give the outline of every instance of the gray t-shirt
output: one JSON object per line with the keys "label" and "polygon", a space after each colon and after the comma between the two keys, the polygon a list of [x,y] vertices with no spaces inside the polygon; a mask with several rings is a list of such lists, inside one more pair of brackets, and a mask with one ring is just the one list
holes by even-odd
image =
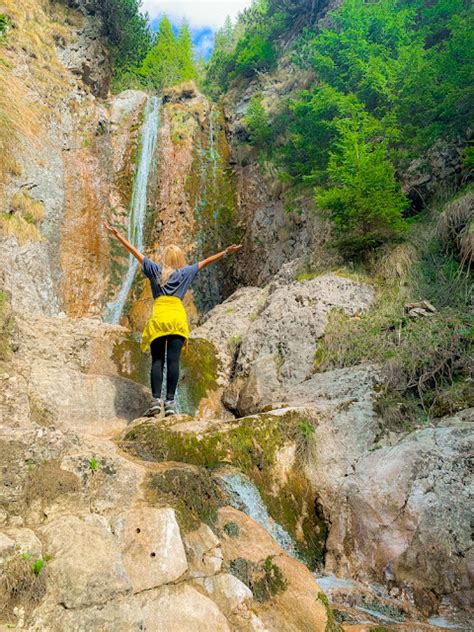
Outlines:
{"label": "gray t-shirt", "polygon": [[190,287],[199,270],[197,263],[178,269],[172,274],[164,286],[160,285],[160,280],[162,269],[160,265],[152,261],[148,258],[144,257],[142,268],[143,273],[149,278],[151,285],[153,297],[155,299],[160,296],[175,296],[183,300],[185,294]]}

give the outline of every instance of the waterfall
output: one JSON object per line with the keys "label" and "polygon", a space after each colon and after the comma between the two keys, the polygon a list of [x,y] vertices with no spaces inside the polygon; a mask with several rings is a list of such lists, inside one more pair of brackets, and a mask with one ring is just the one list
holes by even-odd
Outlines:
{"label": "waterfall", "polygon": [[214,187],[216,183],[217,171],[218,155],[216,150],[215,139],[215,133],[214,128],[216,111],[212,108],[209,115],[209,156],[211,161],[213,182]]}
{"label": "waterfall", "polygon": [[[130,211],[128,231],[128,240],[139,250],[143,250],[143,229],[146,211],[147,197],[147,191],[159,125],[159,113],[161,101],[158,97],[152,96],[147,101],[144,112],[144,120],[141,132],[141,145],[138,162],[138,166],[134,181]],[[119,322],[138,267],[138,260],[130,253],[128,271],[115,301],[108,304],[107,309],[106,321],[115,324]]]}
{"label": "waterfall", "polygon": [[[220,112],[211,106],[208,116],[208,134],[205,145],[200,141],[197,147],[198,165],[198,176],[200,181],[199,192],[195,205],[194,211],[198,226],[198,231],[196,236],[197,256],[203,258],[215,252],[222,247],[219,228],[219,209],[222,204],[222,173],[219,169],[219,163],[221,159],[217,142],[219,129],[218,117]],[[218,276],[218,268],[212,266],[199,276],[195,284],[195,302],[200,312],[207,312],[222,301],[222,298]]]}
{"label": "waterfall", "polygon": [[246,477],[239,473],[233,473],[231,474],[221,474],[220,477],[228,491],[231,503],[236,508],[241,510],[263,527],[285,551],[289,555],[301,561],[303,561],[298,552],[295,542],[289,533],[279,524],[272,519],[267,510],[256,486]]}

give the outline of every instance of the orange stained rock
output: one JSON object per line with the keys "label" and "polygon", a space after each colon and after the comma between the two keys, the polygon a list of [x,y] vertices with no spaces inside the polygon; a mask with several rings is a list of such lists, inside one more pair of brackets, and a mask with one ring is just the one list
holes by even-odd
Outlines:
{"label": "orange stained rock", "polygon": [[69,316],[76,317],[97,315],[101,313],[108,279],[109,247],[109,240],[102,227],[103,221],[107,219],[108,205],[108,187],[106,174],[103,173],[98,159],[86,149],[82,148],[71,153],[66,161],[65,184],[65,208],[61,236],[60,258],[63,275],[62,280],[62,293],[64,310]]}

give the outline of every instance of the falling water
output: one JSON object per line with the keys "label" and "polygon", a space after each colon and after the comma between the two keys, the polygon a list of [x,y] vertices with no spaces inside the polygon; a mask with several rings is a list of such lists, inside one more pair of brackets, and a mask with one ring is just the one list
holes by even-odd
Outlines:
{"label": "falling water", "polygon": [[216,150],[215,135],[215,119],[217,112],[212,108],[209,114],[209,155],[211,162],[213,183],[216,184],[218,155]]}
{"label": "falling water", "polygon": [[265,506],[258,490],[254,484],[247,478],[239,473],[234,473],[230,474],[222,474],[220,477],[223,481],[229,493],[231,502],[236,508],[241,510],[263,527],[289,555],[301,561],[303,561],[297,550],[296,544],[288,532],[279,524],[272,519]]}
{"label": "falling water", "polygon": [[[140,252],[143,247],[143,230],[147,199],[147,191],[159,124],[159,114],[161,101],[157,96],[153,96],[148,99],[145,107],[139,160],[133,188],[128,229],[128,239]],[[108,304],[106,320],[114,324],[119,322],[138,267],[138,260],[130,253],[128,271],[115,301]]]}
{"label": "falling water", "polygon": [[[208,117],[208,138],[205,147],[200,142],[197,147],[198,163],[198,171],[200,182],[199,193],[194,210],[198,225],[198,231],[196,237],[196,253],[199,258],[203,258],[214,252],[208,250],[210,245],[216,251],[222,248],[220,241],[218,216],[223,194],[219,168],[220,155],[217,142],[219,126],[218,119],[219,111],[211,107]],[[194,298],[200,312],[206,312],[221,302],[222,298],[218,276],[218,268],[213,266],[200,275],[195,284]]]}

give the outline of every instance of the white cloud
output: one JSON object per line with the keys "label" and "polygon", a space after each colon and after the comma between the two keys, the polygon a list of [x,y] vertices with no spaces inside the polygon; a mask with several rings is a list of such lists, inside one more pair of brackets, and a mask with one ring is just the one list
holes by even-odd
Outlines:
{"label": "white cloud", "polygon": [[143,0],[142,6],[144,11],[147,11],[152,19],[165,14],[171,19],[173,23],[178,23],[185,17],[193,28],[209,27],[214,30],[222,26],[228,14],[233,18],[241,11],[252,4],[252,0]]}
{"label": "white cloud", "polygon": [[194,41],[194,48],[196,59],[202,57],[207,60],[213,48],[214,44],[214,36],[206,33]]}

